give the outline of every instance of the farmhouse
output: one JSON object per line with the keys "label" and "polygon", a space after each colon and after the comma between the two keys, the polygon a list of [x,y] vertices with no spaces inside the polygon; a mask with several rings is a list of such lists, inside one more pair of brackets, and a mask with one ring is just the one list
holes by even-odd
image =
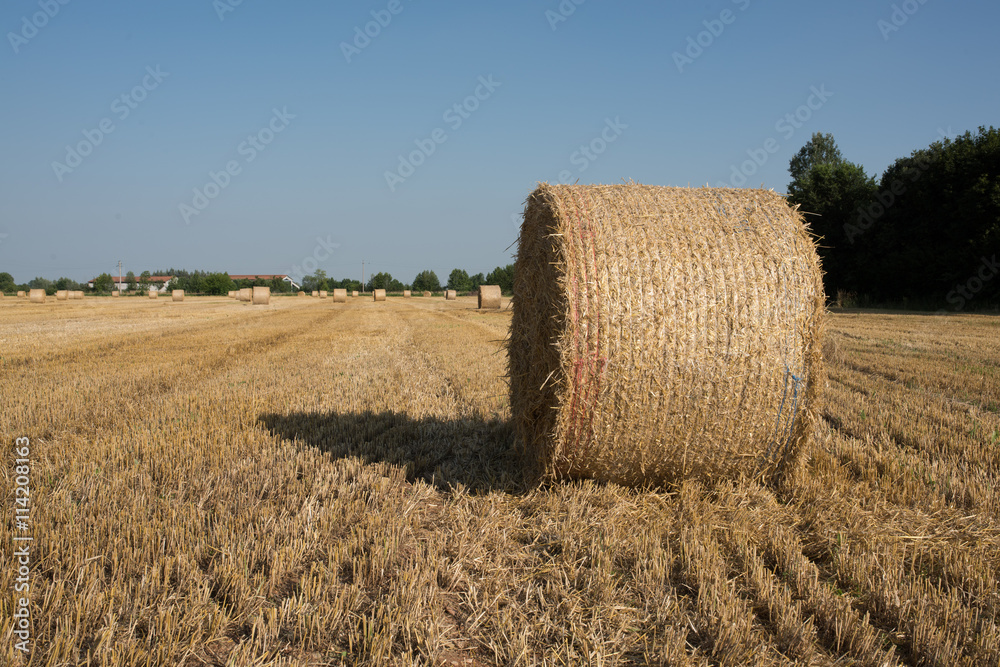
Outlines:
{"label": "farmhouse", "polygon": [[[161,293],[165,293],[175,276],[151,276],[145,280],[136,276],[136,283],[140,284],[145,281],[151,289],[155,289]],[[125,291],[128,285],[127,280],[123,277],[114,276],[114,290]],[[96,278],[88,282],[88,287],[93,290]]]}

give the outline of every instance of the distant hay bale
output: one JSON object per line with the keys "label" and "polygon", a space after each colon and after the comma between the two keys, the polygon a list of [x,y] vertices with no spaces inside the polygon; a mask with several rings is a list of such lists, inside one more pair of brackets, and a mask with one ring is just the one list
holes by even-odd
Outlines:
{"label": "distant hay bale", "polygon": [[312,297],[317,298],[319,297],[319,291],[314,290],[311,294]]}
{"label": "distant hay bale", "polygon": [[406,298],[411,298],[411,290],[404,290],[403,293],[403,297]]}
{"label": "distant hay bale", "polygon": [[269,305],[271,296],[270,287],[262,286],[256,286],[252,288],[252,305]]}
{"label": "distant hay bale", "polygon": [[228,298],[236,298],[237,294],[237,291],[231,290],[227,293]]}
{"label": "distant hay bale", "polygon": [[297,295],[299,296],[297,297],[305,297],[306,295],[307,294],[303,291],[299,291]]}
{"label": "distant hay bale", "polygon": [[253,288],[242,288],[238,291],[237,298],[239,301],[248,303],[252,301]]}
{"label": "distant hay bale", "polygon": [[711,482],[745,476],[775,482],[794,467],[812,434],[824,375],[820,346],[825,298],[815,243],[802,216],[779,195],[767,190],[665,188],[630,184],[607,186],[542,186],[527,199],[514,274],[514,308],[508,347],[511,416],[523,446],[547,476],[588,477],[634,485],[668,483],[691,477]]}
{"label": "distant hay bale", "polygon": [[457,299],[457,291],[455,290],[446,290],[445,293],[445,299],[448,300],[453,300]]}
{"label": "distant hay bale", "polygon": [[328,292],[320,289],[319,294],[319,298],[324,299],[328,297]]}
{"label": "distant hay bale", "polygon": [[158,297],[158,291],[155,289],[149,289],[148,292],[148,298],[153,299],[159,298]]}
{"label": "distant hay bale", "polygon": [[69,298],[69,290],[56,290],[55,296],[57,301],[63,301]]}
{"label": "distant hay bale", "polygon": [[114,297],[120,297],[121,295],[119,290],[114,290],[111,292],[111,296]]}
{"label": "distant hay bale", "polygon": [[17,293],[17,297],[19,298],[23,298],[26,296],[26,292],[24,291],[18,291]]}
{"label": "distant hay bale", "polygon": [[33,303],[45,303],[46,298],[46,294],[44,289],[31,289],[29,293],[29,301]]}
{"label": "distant hay bale", "polygon": [[172,290],[172,301],[177,302],[182,302],[184,299],[184,290]]}
{"label": "distant hay bale", "polygon": [[478,292],[478,305],[479,309],[497,309],[501,308],[502,300],[502,295],[501,288],[496,285],[480,285]]}
{"label": "distant hay bale", "polygon": [[334,289],[332,297],[334,302],[339,303],[343,303],[347,301],[347,289]]}
{"label": "distant hay bale", "polygon": [[382,301],[386,301],[386,289],[374,289],[373,292],[373,301],[378,302]]}
{"label": "distant hay bale", "polygon": [[432,292],[428,291],[424,291],[422,295],[422,296],[426,298],[432,296]]}
{"label": "distant hay bale", "polygon": [[357,290],[353,290],[352,293],[352,297],[357,297],[359,296],[359,292]]}
{"label": "distant hay bale", "polygon": [[81,290],[70,291],[70,298],[80,300],[84,299],[84,292]]}

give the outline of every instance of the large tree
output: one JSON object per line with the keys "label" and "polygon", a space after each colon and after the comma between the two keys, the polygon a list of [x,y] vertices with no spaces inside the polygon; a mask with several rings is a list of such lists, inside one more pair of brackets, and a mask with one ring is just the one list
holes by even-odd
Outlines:
{"label": "large tree", "polygon": [[115,286],[114,278],[108,273],[103,273],[94,280],[94,292],[105,293],[110,292]]}
{"label": "large tree", "polygon": [[472,283],[466,271],[461,269],[456,268],[451,271],[448,281],[447,288],[459,292],[467,292],[472,290]]}
{"label": "large tree", "polygon": [[504,267],[497,267],[486,276],[483,284],[494,285],[500,286],[502,292],[509,294],[513,291],[514,273],[514,264],[509,264]]}
{"label": "large tree", "polygon": [[16,292],[17,288],[12,275],[7,272],[0,272],[0,292]]}
{"label": "large tree", "polygon": [[814,133],[811,138],[790,161],[789,168],[791,179],[788,191],[789,196],[795,197],[801,184],[807,180],[812,169],[823,164],[833,165],[843,162],[843,157],[836,143],[832,134]]}
{"label": "large tree", "polygon": [[435,272],[431,270],[424,270],[417,274],[412,283],[412,289],[419,292],[428,291],[435,292],[441,290],[440,282]]}

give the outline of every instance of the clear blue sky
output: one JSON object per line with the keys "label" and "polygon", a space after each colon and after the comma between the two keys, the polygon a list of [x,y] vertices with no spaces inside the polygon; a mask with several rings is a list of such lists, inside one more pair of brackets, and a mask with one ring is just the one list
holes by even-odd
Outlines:
{"label": "clear blue sky", "polygon": [[[696,185],[726,183],[752,152],[763,159],[745,185],[786,190],[788,160],[816,131],[833,133],[845,157],[877,176],[894,160],[937,140],[939,128],[957,133],[997,123],[1000,5],[972,0],[785,2],[714,0],[699,2],[522,1],[433,3],[426,0],[278,3],[255,0],[181,0],[177,2],[9,0],[0,8],[0,83],[4,98],[0,110],[0,268],[22,283],[36,276],[88,279],[124,261],[126,269],[182,268],[277,274],[318,266],[334,277],[359,276],[361,260],[408,283],[420,269],[434,269],[444,281],[452,267],[484,272],[510,261],[517,230],[511,219],[538,181]],[[343,50],[374,17],[388,24],[347,56]],[[211,172],[227,187],[207,189],[215,198],[197,202],[194,191],[212,183]],[[675,55],[689,49],[689,38],[706,45],[679,66]],[[418,140],[431,155],[416,154],[414,173],[399,162],[418,149]],[[804,121],[777,123],[797,110]],[[389,186],[386,171],[406,177]],[[181,205],[204,209],[184,216]]]}

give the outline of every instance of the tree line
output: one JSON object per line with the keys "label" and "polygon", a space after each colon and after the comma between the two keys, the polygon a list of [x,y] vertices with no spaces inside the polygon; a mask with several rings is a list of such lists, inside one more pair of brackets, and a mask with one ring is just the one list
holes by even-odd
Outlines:
{"label": "tree line", "polygon": [[951,310],[994,308],[1000,300],[1000,129],[980,127],[976,133],[968,132],[953,139],[945,137],[893,162],[878,179],[867,175],[862,166],[845,160],[831,134],[816,134],[790,161],[789,201],[800,206],[818,239],[827,297],[841,305],[879,305]]}

